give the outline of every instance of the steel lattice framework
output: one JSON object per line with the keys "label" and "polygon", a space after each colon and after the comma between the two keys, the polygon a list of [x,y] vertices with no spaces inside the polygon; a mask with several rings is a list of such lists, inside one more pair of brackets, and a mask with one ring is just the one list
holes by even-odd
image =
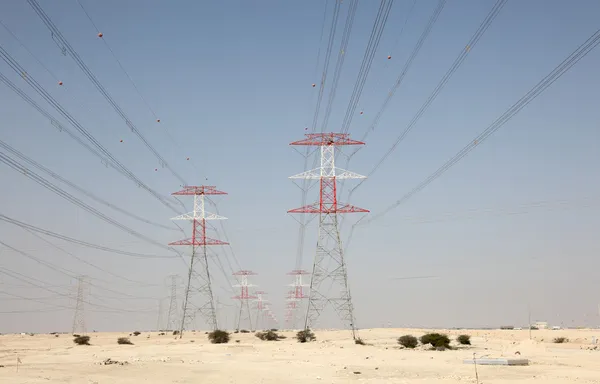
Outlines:
{"label": "steel lattice framework", "polygon": [[264,291],[255,291],[256,299],[252,301],[256,301],[256,311],[255,326],[257,330],[261,328],[261,324],[266,330],[265,326],[267,323],[265,319],[267,315],[269,308],[267,304],[270,300],[266,300],[263,296],[267,293]]}
{"label": "steel lattice framework", "polygon": [[236,329],[239,331],[243,319],[247,319],[251,330],[253,330],[253,326],[252,321],[249,303],[249,300],[253,299],[257,299],[258,296],[250,295],[249,291],[249,287],[256,286],[253,284],[248,284],[248,276],[255,275],[257,274],[249,270],[241,270],[232,274],[235,276],[239,276],[239,284],[233,286],[241,289],[240,295],[233,296],[232,298],[240,301],[240,307]]}
{"label": "steel lattice framework", "polygon": [[[168,245],[191,246],[192,252],[188,274],[188,279],[183,303],[180,333],[181,338],[186,325],[193,322],[198,312],[213,330],[218,329],[216,311],[212,289],[206,246],[225,245],[229,243],[206,237],[206,220],[222,220],[227,218],[205,211],[205,195],[224,195],[228,193],[217,190],[215,186],[201,186],[184,186],[184,189],[172,194],[182,196],[194,196],[194,206],[192,212],[172,218],[172,220],[186,220],[192,222],[192,237],[171,243]],[[199,246],[202,252],[199,258],[196,253]],[[197,296],[196,300],[193,296]]]}
{"label": "steel lattice framework", "polygon": [[78,334],[85,335],[87,331],[85,320],[84,304],[85,300],[85,296],[87,292],[87,276],[78,276],[77,278],[78,282],[76,303],[72,329],[72,334]]}
{"label": "steel lattice framework", "polygon": [[302,278],[303,275],[308,275],[309,272],[302,270],[297,269],[292,271],[286,274],[294,276],[294,283],[287,285],[293,287],[293,291],[289,291],[292,293],[287,297],[288,305],[287,303],[286,317],[285,319],[292,329],[296,328],[297,313],[299,308],[301,308],[297,305],[301,300],[309,298],[304,292],[304,287],[308,287],[308,284],[303,283]]}
{"label": "steel lattice framework", "polygon": [[[346,265],[338,225],[338,214],[369,212],[368,210],[339,202],[337,198],[337,179],[361,179],[366,177],[353,172],[335,167],[335,155],[336,147],[352,145],[365,145],[362,142],[350,139],[349,134],[339,133],[314,133],[305,135],[306,139],[290,143],[290,145],[313,146],[320,146],[320,167],[289,177],[293,179],[314,179],[319,180],[320,187],[319,198],[317,202],[300,208],[289,210],[288,213],[306,213],[319,215],[319,229],[316,254],[314,258],[309,297],[304,326],[306,330],[312,327],[329,302],[340,317],[351,328],[354,339],[358,338],[355,325],[354,313],[348,281]],[[327,280],[331,282],[331,287],[328,293],[324,291],[324,284]],[[329,294],[332,288],[335,293]]]}

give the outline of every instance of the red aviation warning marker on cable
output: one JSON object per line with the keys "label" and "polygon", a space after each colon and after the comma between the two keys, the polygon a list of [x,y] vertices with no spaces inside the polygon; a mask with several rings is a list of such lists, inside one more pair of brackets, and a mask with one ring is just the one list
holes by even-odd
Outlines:
{"label": "red aviation warning marker on cable", "polygon": [[[347,280],[347,273],[338,226],[338,214],[366,212],[369,210],[339,202],[337,198],[337,179],[361,179],[366,177],[356,173],[335,167],[335,152],[337,146],[364,145],[363,142],[350,139],[349,134],[339,133],[315,133],[306,134],[304,140],[293,142],[289,145],[320,146],[321,167],[289,177],[293,179],[316,179],[320,181],[319,200],[315,203],[288,211],[288,213],[304,213],[319,214],[319,234],[317,242],[317,250],[313,265],[306,319],[304,325],[305,329],[313,328],[315,322],[327,304],[333,304],[336,311],[351,329],[354,340],[358,338],[354,317],[352,302]],[[323,283],[328,280],[333,284],[328,290]],[[294,296],[303,292],[299,290],[294,292]],[[338,294],[329,294],[329,292],[341,292]],[[332,289],[334,283],[339,286]]]}
{"label": "red aviation warning marker on cable", "polygon": [[[224,195],[228,193],[217,190],[215,186],[184,186],[182,190],[171,194],[177,196],[194,196],[193,211],[176,217],[171,220],[186,220],[192,222],[192,237],[171,243],[168,245],[191,246],[192,251],[185,295],[180,333],[180,339],[186,324],[192,324],[195,318],[196,313],[200,313],[213,330],[218,329],[215,304],[213,295],[206,246],[225,245],[229,243],[206,237],[206,220],[222,220],[227,218],[205,211],[205,196],[214,195]],[[192,294],[197,294],[198,302],[192,300]],[[197,254],[197,247],[201,247],[201,253]],[[192,278],[196,285],[191,288]]]}

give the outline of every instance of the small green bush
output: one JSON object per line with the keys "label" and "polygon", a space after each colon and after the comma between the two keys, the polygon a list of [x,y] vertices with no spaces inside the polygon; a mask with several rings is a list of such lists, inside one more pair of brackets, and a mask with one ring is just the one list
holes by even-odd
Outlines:
{"label": "small green bush", "polygon": [[459,335],[456,340],[459,344],[464,345],[471,345],[470,339],[470,335],[462,334],[464,335]]}
{"label": "small green bush", "polygon": [[316,340],[316,336],[310,329],[306,329],[298,332],[297,331],[296,338],[298,342],[303,343]]}
{"label": "small green bush", "polygon": [[423,345],[430,344],[434,348],[439,348],[450,349],[450,340],[447,335],[436,333],[431,333],[421,336],[420,340]]}
{"label": "small green bush", "polygon": [[89,340],[90,342],[90,337],[88,336],[78,336],[74,338],[73,342],[78,345],[90,345]]}
{"label": "small green bush", "polygon": [[565,343],[569,341],[567,338],[563,337],[558,337],[553,340],[554,343]]}
{"label": "small green bush", "polygon": [[406,348],[413,349],[417,347],[418,345],[418,340],[415,336],[409,335],[405,335],[398,338],[398,343],[404,347]]}
{"label": "small green bush", "polygon": [[264,341],[275,341],[279,340],[285,337],[279,336],[276,332],[269,330],[270,331],[258,332],[254,335],[260,339]]}
{"label": "small green bush", "polygon": [[228,343],[230,339],[230,335],[228,332],[220,330],[216,330],[211,332],[208,334],[208,339],[209,339],[211,343],[215,344]]}
{"label": "small green bush", "polygon": [[131,339],[124,337],[120,337],[122,338],[118,338],[117,343],[120,345],[133,345],[133,343],[129,340]]}

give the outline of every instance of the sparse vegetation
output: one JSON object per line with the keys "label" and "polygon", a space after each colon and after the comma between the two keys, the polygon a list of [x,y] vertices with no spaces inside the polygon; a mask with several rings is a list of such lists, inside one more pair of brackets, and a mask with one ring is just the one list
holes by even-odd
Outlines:
{"label": "sparse vegetation", "polygon": [[239,331],[241,332],[239,333],[249,333],[251,332],[245,329],[243,329]]}
{"label": "sparse vegetation", "polygon": [[514,330],[514,326],[501,326],[500,329],[503,330]]}
{"label": "sparse vegetation", "polygon": [[366,345],[366,344],[360,337],[355,339],[354,338],[355,344],[360,345]]}
{"label": "sparse vegetation", "polygon": [[447,335],[443,334],[435,333],[432,333],[421,336],[420,340],[423,345],[430,344],[434,348],[439,350],[442,349],[450,349],[450,340]]}
{"label": "sparse vegetation", "polygon": [[275,328],[272,328],[271,331],[276,332],[279,330]]}
{"label": "sparse vegetation", "polygon": [[459,335],[456,340],[459,344],[464,345],[471,345],[470,339],[470,335],[462,334],[464,335]]}
{"label": "sparse vegetation", "polygon": [[558,337],[553,340],[554,343],[564,343],[568,342],[568,339],[564,337]]}
{"label": "sparse vegetation", "polygon": [[129,340],[131,339],[124,337],[120,337],[122,338],[118,338],[117,343],[120,345],[133,345],[133,343]]}
{"label": "sparse vegetation", "polygon": [[298,342],[303,343],[316,340],[316,336],[310,329],[306,329],[298,332],[297,331],[296,338]]}
{"label": "sparse vegetation", "polygon": [[171,334],[175,335],[179,335],[180,333],[180,331],[176,330]]}
{"label": "sparse vegetation", "polygon": [[275,331],[269,330],[270,331],[258,332],[254,335],[260,339],[264,341],[277,341],[286,337],[282,336],[276,333]]}
{"label": "sparse vegetation", "polygon": [[211,343],[215,344],[228,343],[230,339],[230,335],[228,332],[220,330],[216,330],[211,332],[208,334],[208,339],[209,339]]}
{"label": "sparse vegetation", "polygon": [[134,331],[136,332],[133,332],[134,337],[135,336],[138,336],[142,333],[138,331]]}
{"label": "sparse vegetation", "polygon": [[398,338],[398,343],[404,347],[406,348],[413,349],[417,347],[418,345],[418,340],[415,336],[409,335],[405,335]]}
{"label": "sparse vegetation", "polygon": [[90,342],[90,337],[88,336],[76,336],[73,341],[75,344],[80,345],[90,345],[89,340]]}

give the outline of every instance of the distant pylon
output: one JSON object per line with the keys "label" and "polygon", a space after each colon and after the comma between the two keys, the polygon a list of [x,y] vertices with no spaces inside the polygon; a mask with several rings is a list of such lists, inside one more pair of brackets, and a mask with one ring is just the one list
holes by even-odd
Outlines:
{"label": "distant pylon", "polygon": [[[308,275],[309,272],[302,270],[297,269],[292,271],[286,274],[294,276],[294,283],[287,285],[293,287],[293,291],[291,291],[291,295],[288,296],[288,312],[286,320],[288,322],[292,329],[296,328],[298,309],[301,308],[301,300],[309,297],[304,293],[304,287],[309,287],[308,284],[303,283],[302,278],[303,275]],[[293,305],[292,303],[289,299],[293,299]]]}
{"label": "distant pylon", "polygon": [[256,329],[260,329],[262,324],[264,329],[266,324],[265,320],[266,314],[267,316],[268,305],[264,304],[269,300],[264,299],[263,295],[267,293],[264,291],[255,291],[256,299],[254,300],[256,303],[256,316],[255,325]]}
{"label": "distant pylon", "polygon": [[[192,212],[175,217],[173,220],[185,220],[192,221],[192,237],[187,239],[171,243],[168,245],[186,245],[192,247],[192,251],[182,311],[180,334],[181,339],[186,325],[193,322],[197,312],[203,317],[211,329],[218,330],[216,311],[213,294],[206,247],[214,245],[227,245],[228,243],[206,237],[206,220],[221,220],[227,218],[205,211],[205,195],[223,195],[227,193],[218,190],[213,186],[201,186],[184,186],[183,190],[173,193],[172,195],[194,196],[194,206]],[[193,300],[192,293],[198,294],[199,299]],[[197,247],[201,247],[201,254],[197,257]],[[195,281],[193,286],[191,280]]]}
{"label": "distant pylon", "polygon": [[85,315],[84,310],[85,295],[87,291],[86,282],[86,276],[78,276],[77,296],[74,317],[73,319],[72,334],[80,334],[82,335],[86,333]]}
{"label": "distant pylon", "polygon": [[172,331],[177,329],[177,281],[179,277],[178,275],[170,275],[169,277],[171,280],[170,290],[169,305],[168,309],[166,325],[165,330]]}
{"label": "distant pylon", "polygon": [[[363,145],[363,142],[350,139],[349,134],[337,133],[306,134],[306,139],[290,143],[289,145],[320,146],[320,167],[289,177],[293,179],[318,179],[320,184],[320,194],[319,199],[316,203],[288,211],[288,213],[307,213],[319,215],[319,230],[316,254],[314,259],[310,287],[310,291],[304,327],[306,329],[312,328],[328,302],[332,304],[334,309],[345,323],[351,328],[354,340],[358,338],[350,290],[348,284],[347,269],[338,227],[338,214],[361,212],[369,212],[368,210],[345,204],[339,203],[337,199],[337,179],[357,179],[366,177],[355,173],[335,167],[335,150],[337,146],[356,145]],[[331,282],[331,288],[326,292],[323,284],[326,280]],[[335,293],[329,295],[330,290]]]}
{"label": "distant pylon", "polygon": [[240,303],[240,306],[236,330],[240,331],[240,325],[242,321],[247,319],[249,323],[250,330],[254,330],[253,329],[251,314],[249,303],[249,299],[256,299],[257,297],[249,294],[249,287],[255,286],[248,283],[248,276],[257,274],[253,272],[248,270],[241,270],[232,274],[240,277],[240,284],[234,285],[234,287],[238,287],[242,289],[240,295],[234,296],[233,299],[238,299]]}

